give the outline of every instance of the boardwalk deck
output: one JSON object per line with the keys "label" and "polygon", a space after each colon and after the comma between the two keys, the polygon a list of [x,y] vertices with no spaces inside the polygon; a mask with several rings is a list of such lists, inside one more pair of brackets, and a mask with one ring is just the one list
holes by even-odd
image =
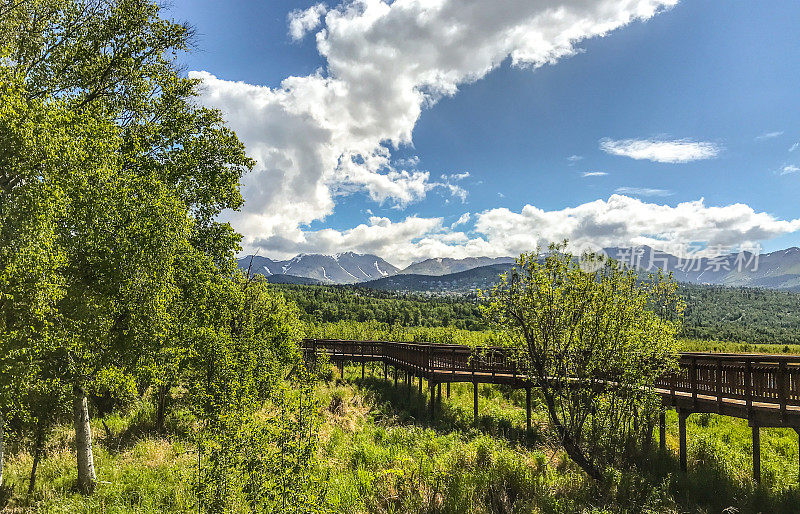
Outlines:
{"label": "boardwalk deck", "polygon": [[[681,353],[678,372],[661,378],[655,385],[665,407],[675,408],[679,413],[680,457],[682,468],[686,470],[686,419],[693,413],[713,413],[745,419],[753,429],[753,466],[755,480],[760,479],[760,464],[759,431],[761,427],[792,427],[800,434],[800,356],[748,354]],[[421,393],[423,379],[428,380],[431,394],[430,406],[432,414],[441,397],[441,383],[447,384],[448,397],[450,383],[459,382],[473,383],[474,415],[478,415],[478,383],[500,384],[526,389],[528,430],[531,422],[530,390],[537,385],[519,370],[512,353],[501,347],[472,348],[467,346],[404,342],[309,339],[303,341],[302,348],[307,359],[313,359],[322,352],[341,367],[347,362],[361,363],[363,377],[365,362],[383,362],[385,378],[390,365],[395,369],[394,380],[397,384],[397,370],[419,379],[419,389]],[[665,445],[663,411],[659,422],[661,447]]]}

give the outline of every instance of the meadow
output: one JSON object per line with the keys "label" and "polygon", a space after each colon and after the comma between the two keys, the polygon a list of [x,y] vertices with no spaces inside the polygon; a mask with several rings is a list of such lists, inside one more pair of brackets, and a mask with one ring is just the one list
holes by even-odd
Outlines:
{"label": "meadow", "polygon": [[[607,470],[601,483],[593,482],[569,460],[546,428],[547,417],[535,394],[533,431],[525,432],[524,391],[484,384],[479,387],[479,419],[473,419],[471,384],[455,384],[432,419],[426,405],[427,385],[420,395],[416,382],[409,389],[401,380],[396,388],[382,377],[382,368],[367,365],[367,376],[362,380],[360,366],[346,366],[343,378],[334,366],[322,373],[314,391],[322,417],[315,474],[325,486],[326,508],[333,512],[418,512],[441,513],[478,512],[720,512],[731,506],[741,512],[794,512],[800,503],[797,435],[792,429],[762,429],[762,483],[756,486],[750,476],[750,430],[745,421],[711,414],[696,414],[689,417],[689,473],[680,473],[677,458],[677,416],[673,410],[667,413],[667,452],[651,447],[629,457],[629,467]],[[75,491],[74,432],[69,424],[57,427],[50,435],[33,494],[26,494],[33,455],[20,448],[6,462],[5,512],[190,512],[198,509],[194,483],[199,464],[193,433],[195,421],[189,410],[177,403],[168,415],[163,433],[155,429],[155,404],[148,395],[125,411],[92,420],[99,485],[91,497]],[[399,332],[382,332],[373,324],[321,327],[307,336],[422,338],[461,343],[490,342],[496,333],[478,333],[460,337],[458,329],[421,329]],[[741,351],[741,343],[686,341],[684,347],[705,351]],[[784,348],[763,348],[773,352]]]}

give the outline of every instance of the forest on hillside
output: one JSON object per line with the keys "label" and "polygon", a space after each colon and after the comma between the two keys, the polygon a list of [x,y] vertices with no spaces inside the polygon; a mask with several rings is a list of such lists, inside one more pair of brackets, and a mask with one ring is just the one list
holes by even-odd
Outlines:
{"label": "forest on hillside", "polygon": [[[420,293],[371,289],[355,286],[272,285],[300,307],[301,321],[319,323],[346,321],[375,321],[391,325],[429,327],[452,327],[469,330],[484,330],[488,328],[480,309],[481,299],[478,293]],[[775,290],[679,284],[679,293],[686,303],[682,335],[686,338],[776,344],[800,344],[800,294]]]}

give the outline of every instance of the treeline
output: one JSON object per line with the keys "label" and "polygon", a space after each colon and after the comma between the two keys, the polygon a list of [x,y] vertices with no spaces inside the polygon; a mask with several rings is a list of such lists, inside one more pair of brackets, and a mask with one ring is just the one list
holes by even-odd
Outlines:
{"label": "treeline", "polygon": [[272,285],[299,306],[301,320],[311,323],[324,323],[344,321],[354,321],[358,322],[375,321],[391,325],[422,327],[451,327],[467,330],[486,330],[488,326],[480,311],[480,300],[476,294],[450,295],[440,295],[369,289],[352,286],[322,286],[278,285]]}
{"label": "treeline", "polygon": [[687,305],[684,315],[684,336],[692,338],[776,344],[800,344],[800,294],[791,292],[751,288],[733,288],[721,286],[705,286],[681,284],[680,292]]}
{"label": "treeline", "polygon": [[[322,286],[272,285],[300,307],[302,321],[313,323],[330,323],[346,321],[361,322],[374,321],[384,324],[405,327],[451,327],[467,330],[485,330],[489,328],[480,308],[481,300],[476,293],[454,293],[438,294],[369,289],[355,286]],[[750,343],[800,344],[800,294],[776,290],[679,284],[679,293],[687,305],[684,315],[683,337],[695,339],[738,341]]]}
{"label": "treeline", "polygon": [[296,344],[302,333],[295,308],[261,282],[250,281],[237,271],[234,258],[241,238],[228,224],[215,221],[221,211],[241,207],[240,179],[254,164],[219,112],[199,105],[199,81],[183,77],[174,56],[191,49],[191,28],[162,18],[160,2],[149,0],[34,0],[2,3],[0,10],[0,492],[5,449],[33,455],[27,498],[36,492],[36,472],[53,428],[71,421],[74,431],[76,489],[89,496],[98,484],[91,419],[125,408],[132,401],[149,401],[157,406],[151,429],[161,432],[177,398],[187,407],[193,431],[186,435],[198,454],[193,493],[203,511],[291,511],[302,504],[303,513],[314,509],[317,489],[306,465],[315,457],[315,410],[310,380],[300,363]]}

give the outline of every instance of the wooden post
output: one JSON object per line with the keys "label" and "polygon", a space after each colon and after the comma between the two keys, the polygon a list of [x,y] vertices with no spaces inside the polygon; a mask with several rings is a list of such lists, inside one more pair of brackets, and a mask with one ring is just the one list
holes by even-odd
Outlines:
{"label": "wooden post", "polygon": [[450,397],[450,391],[451,387],[450,382],[447,382],[446,387],[446,395],[449,400]]}
{"label": "wooden post", "polygon": [[423,379],[421,375],[419,376],[418,385],[418,389],[420,394],[422,394],[423,386]]}
{"label": "wooden post", "polygon": [[474,415],[474,420],[477,421],[478,417],[478,383],[477,381],[473,381],[473,389],[474,403],[473,407]]}
{"label": "wooden post", "polygon": [[666,431],[665,414],[665,410],[662,408],[659,414],[659,443],[661,451],[664,452],[666,449]]}
{"label": "wooden post", "polygon": [[436,397],[436,384],[429,380],[430,398],[430,415],[432,419],[435,413]]}
{"label": "wooden post", "polygon": [[385,361],[384,360],[383,367],[383,378],[385,382],[387,379],[387,375],[388,363]]}
{"label": "wooden post", "polygon": [[[800,450],[800,428],[795,427],[794,429],[798,435],[798,447]],[[800,470],[800,459],[798,463],[798,464]]]}
{"label": "wooden post", "polygon": [[722,359],[718,357],[717,360],[716,378],[717,400],[717,412],[721,414],[723,405],[722,394]]}
{"label": "wooden post", "polygon": [[365,363],[363,359],[361,363],[362,364],[361,369],[361,375],[362,381],[365,377]]}
{"label": "wooden post", "polygon": [[692,357],[691,362],[691,366],[690,370],[691,376],[690,382],[692,391],[693,408],[697,408],[697,376],[696,357]]}
{"label": "wooden post", "polygon": [[745,391],[746,403],[748,419],[752,414],[752,370],[751,363],[750,359],[746,359],[745,364],[745,385],[744,383]]}
{"label": "wooden post", "polygon": [[688,467],[687,464],[687,454],[686,431],[686,419],[688,418],[689,412],[682,409],[678,409],[679,421],[679,436],[680,466],[682,471],[686,472]]}
{"label": "wooden post", "polygon": [[778,380],[779,398],[782,424],[787,422],[787,413],[786,408],[787,404],[786,361],[782,359],[779,363]]}
{"label": "wooden post", "polygon": [[341,378],[344,379],[344,362],[342,359],[339,363],[339,367],[340,373]]}
{"label": "wooden post", "polygon": [[761,477],[760,446],[760,430],[758,424],[752,424],[752,447],[753,469],[753,475],[754,481],[759,485]]}
{"label": "wooden post", "polygon": [[396,366],[394,368],[394,385],[395,389],[397,387],[398,379],[398,370]]}
{"label": "wooden post", "polygon": [[441,383],[439,382],[436,384],[437,388],[437,393],[436,391],[437,399],[437,403],[440,404],[441,404]]}
{"label": "wooden post", "polygon": [[526,388],[526,428],[528,433],[530,433],[532,429],[531,408],[531,388],[529,384]]}

